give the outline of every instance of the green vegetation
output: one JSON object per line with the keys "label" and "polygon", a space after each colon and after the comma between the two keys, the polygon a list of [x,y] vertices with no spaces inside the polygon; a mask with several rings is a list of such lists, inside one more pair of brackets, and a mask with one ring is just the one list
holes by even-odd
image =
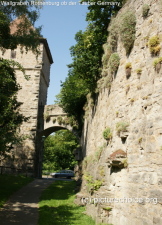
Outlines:
{"label": "green vegetation", "polygon": [[95,160],[99,161],[100,158],[103,151],[103,146],[102,146],[100,147],[99,147],[97,151],[95,153]]}
{"label": "green vegetation", "polygon": [[39,218],[38,225],[58,225],[62,224],[91,225],[95,225],[95,222],[92,220],[93,219],[85,214],[84,215],[85,207],[82,207],[75,204],[74,203],[75,196],[74,191],[76,185],[75,181],[70,182],[68,181],[56,181],[45,190],[42,195],[40,199],[39,206]]}
{"label": "green vegetation", "polygon": [[127,168],[128,167],[128,163],[127,159],[124,159],[122,162],[124,166],[124,168]]}
{"label": "green vegetation", "polygon": [[149,5],[145,4],[144,4],[142,8],[142,15],[145,19],[148,15],[149,9],[150,9]]}
{"label": "green vegetation", "polygon": [[138,143],[141,144],[143,139],[141,136],[138,140]]}
{"label": "green vegetation", "polygon": [[158,36],[154,36],[150,38],[148,43],[150,51],[150,53],[154,56],[158,55],[160,51],[161,47],[160,46],[160,41]]}
{"label": "green vegetation", "polygon": [[17,92],[21,89],[19,85],[17,83],[14,69],[11,67],[15,66],[19,66],[17,67],[23,72],[24,72],[23,68],[17,63],[16,62],[2,59],[0,59],[0,85],[1,89],[0,94],[0,100],[1,104],[0,113],[0,148],[1,154],[5,154],[6,151],[10,151],[12,149],[13,145],[21,142],[23,138],[17,131],[23,121],[27,121],[27,117],[26,119],[19,111],[19,108],[22,103],[18,102],[17,99]]}
{"label": "green vegetation", "polygon": [[84,175],[84,178],[87,182],[87,186],[89,193],[93,194],[93,192],[99,190],[99,188],[103,185],[103,181],[101,180],[94,180],[93,176],[92,176],[88,173]]}
{"label": "green vegetation", "polygon": [[129,61],[127,64],[126,62],[125,69],[132,69],[132,65]]}
{"label": "green vegetation", "polygon": [[[18,102],[16,97],[17,93],[21,88],[17,83],[15,75],[15,70],[12,68],[16,67],[24,73],[24,69],[20,65],[14,61],[10,60],[6,60],[1,58],[0,61],[0,86],[1,90],[0,95],[1,108],[0,111],[0,137],[1,135],[0,144],[0,150],[4,155],[6,151],[10,151],[13,145],[22,142],[23,138],[18,132],[19,128],[23,121],[26,121],[26,119],[23,115],[19,113],[19,108],[22,103]],[[0,10],[0,48],[3,52],[7,49],[15,49],[18,45],[25,48],[25,51],[31,50],[38,54],[39,50],[38,47],[40,39],[40,28],[36,29],[32,29],[31,27],[38,18],[39,7],[35,6],[31,7],[31,6],[25,4],[19,5],[14,6],[5,4],[6,5],[1,5]],[[11,35],[10,28],[10,23],[12,19],[18,17],[22,20],[21,21],[15,33]],[[22,0],[22,2],[27,2],[24,0]],[[26,79],[28,77],[24,75]]]}
{"label": "green vegetation", "polygon": [[111,54],[111,55],[109,59],[108,65],[110,69],[111,73],[115,73],[118,69],[120,62],[120,58],[118,54],[119,53],[115,53]]}
{"label": "green vegetation", "polygon": [[[121,1],[120,7],[116,5],[113,6],[109,5],[106,6],[104,5],[99,6],[93,5],[88,6],[88,12],[86,18],[88,24],[86,30],[77,32],[75,36],[76,44],[70,48],[71,54],[73,61],[69,66],[68,64],[69,70],[68,77],[62,84],[62,88],[60,93],[57,98],[58,102],[62,107],[65,112],[70,116],[74,116],[77,121],[79,125],[79,130],[81,130],[84,119],[84,112],[83,108],[86,102],[86,97],[88,93],[92,93],[94,100],[96,99],[98,90],[98,88],[96,92],[97,85],[97,81],[101,78],[102,61],[105,67],[106,67],[109,57],[111,49],[107,45],[107,50],[105,50],[106,56],[103,56],[103,44],[106,42],[108,33],[107,32],[107,28],[110,22],[112,15],[116,15],[122,5],[124,1]],[[96,0],[84,0],[84,2],[96,2]],[[104,0],[101,1],[104,2]]]}
{"label": "green vegetation", "polygon": [[104,207],[103,209],[107,211],[112,211],[112,207]]}
{"label": "green vegetation", "polygon": [[133,46],[135,39],[136,28],[135,30],[136,23],[136,19],[135,15],[133,11],[126,11],[128,12],[124,12],[121,17],[120,20],[121,25],[120,26],[120,34],[121,40],[123,43],[124,47],[126,51],[126,54],[129,55]]}
{"label": "green vegetation", "polygon": [[23,186],[32,181],[32,178],[21,176],[5,175],[0,175],[0,208],[2,207],[4,203],[8,200],[11,195]]}
{"label": "green vegetation", "polygon": [[78,142],[76,138],[70,131],[66,130],[62,130],[58,131],[53,135],[48,136],[45,141],[44,144],[44,153],[43,170],[48,171],[53,171],[63,169],[73,169],[76,162],[74,159],[74,155],[73,154],[74,150],[78,147]]}
{"label": "green vegetation", "polygon": [[138,75],[141,75],[142,71],[142,69],[138,68],[136,71]]}
{"label": "green vegetation", "polygon": [[156,68],[157,64],[162,63],[162,57],[158,57],[160,58],[156,58],[153,63],[154,68]]}
{"label": "green vegetation", "polygon": [[56,118],[54,118],[53,121],[53,123],[56,123]]}
{"label": "green vegetation", "polygon": [[[32,25],[36,22],[39,16],[39,8],[41,7],[34,5],[36,6],[31,7],[28,5],[24,4],[20,5],[15,5],[14,7],[11,5],[1,5],[0,12],[0,25],[1,29],[0,34],[0,46],[1,48],[10,49],[15,49],[19,43],[22,47],[24,46],[26,51],[30,49],[30,50],[37,51],[37,47],[39,44],[40,32],[41,28],[32,29]],[[17,31],[13,34],[10,33],[10,22],[17,17],[21,18],[21,21],[18,27],[17,26]],[[26,0],[22,0],[23,3]]]}
{"label": "green vegetation", "polygon": [[129,123],[128,123],[124,121],[121,121],[117,123],[116,126],[117,133],[120,134],[120,132],[126,132],[128,129]]}
{"label": "green vegetation", "polygon": [[47,113],[44,113],[44,121],[45,119],[47,123],[48,122],[50,121],[50,117],[49,112],[45,112]]}
{"label": "green vegetation", "polygon": [[58,124],[61,125],[63,123],[63,119],[62,116],[58,116],[57,119]]}
{"label": "green vegetation", "polygon": [[112,133],[110,128],[108,126],[103,132],[103,136],[105,140],[110,141],[108,140],[112,139]]}
{"label": "green vegetation", "polygon": [[102,57],[102,64],[104,68],[107,68],[109,59],[112,53],[112,51],[111,46],[107,43],[106,43],[103,45],[104,53]]}
{"label": "green vegetation", "polygon": [[119,21],[115,18],[113,18],[112,17],[111,22],[108,28],[109,35],[108,42],[111,47],[111,51],[116,52],[117,50],[117,45],[119,34]]}

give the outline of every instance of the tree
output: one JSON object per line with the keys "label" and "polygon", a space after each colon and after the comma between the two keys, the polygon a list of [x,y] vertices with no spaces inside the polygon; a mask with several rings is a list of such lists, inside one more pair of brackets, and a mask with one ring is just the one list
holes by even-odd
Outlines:
{"label": "tree", "polygon": [[[24,3],[24,5],[18,5],[20,2],[19,0],[16,0],[8,2],[8,3],[2,0],[0,0],[0,47],[6,49],[14,49],[19,45],[26,48],[26,50],[32,49],[30,50],[36,51],[39,44],[40,32],[41,28],[34,28],[33,26],[36,20],[38,19],[39,15],[39,7],[26,4],[25,5],[26,0],[22,0],[21,3]],[[10,29],[12,22],[15,18],[19,18],[18,23],[17,25],[16,23],[16,29],[12,33]]]}
{"label": "tree", "polygon": [[19,113],[19,108],[21,104],[17,100],[16,96],[17,92],[20,88],[21,87],[17,84],[14,69],[10,66],[16,63],[14,62],[10,62],[7,60],[0,59],[0,104],[1,102],[0,112],[0,151],[9,151],[14,146],[12,145],[17,143],[22,139],[18,135],[16,131],[20,126],[22,122],[28,120],[23,115]]}
{"label": "tree", "polygon": [[76,162],[74,159],[73,151],[77,148],[78,144],[76,137],[69,131],[67,130],[61,130],[59,131],[58,131],[53,135],[48,136],[46,140],[45,139],[43,167],[46,170],[51,170],[70,169],[74,169]]}
{"label": "tree", "polygon": [[108,33],[107,29],[110,22],[111,17],[117,13],[122,6],[123,1],[121,0],[121,4],[117,5],[115,0],[111,1],[115,5],[108,4],[107,6],[105,3],[111,2],[107,0],[101,0],[100,2],[104,4],[99,5],[97,0],[84,0],[80,3],[86,2],[90,2],[95,4],[88,6],[88,12],[86,18],[88,25],[85,31],[81,31],[77,32],[75,36],[76,44],[70,48],[70,50],[73,61],[72,63],[68,65],[69,69],[68,78],[62,84],[62,88],[60,94],[58,98],[58,103],[63,107],[64,111],[70,115],[74,115],[80,125],[83,120],[83,108],[85,104],[86,100],[86,95],[90,92],[95,97],[95,90],[97,85],[97,81],[101,78],[102,58],[103,52],[103,45],[107,39]]}
{"label": "tree", "polygon": [[70,116],[74,116],[75,120],[77,120],[79,125],[82,124],[83,114],[84,114],[83,107],[86,101],[86,96],[88,93],[88,89],[86,86],[86,82],[75,75],[73,70],[69,70],[69,74],[64,83],[62,83],[62,87],[60,93],[57,97],[57,99],[59,103],[62,107],[64,111],[68,113]]}
{"label": "tree", "polygon": [[[34,7],[29,4],[25,4],[26,0],[22,0],[21,3],[25,3],[20,5],[20,0],[8,1],[4,1],[0,0],[0,48],[3,52],[6,49],[15,49],[19,45],[27,51],[30,50],[29,49],[38,53],[39,52],[38,48],[40,37],[40,28],[36,29],[33,28],[34,23],[38,18],[39,7],[36,6]],[[18,129],[24,120],[28,119],[19,113],[19,108],[21,103],[17,101],[16,95],[20,88],[16,81],[14,67],[15,66],[22,70],[24,72],[23,68],[17,63],[13,61],[9,60],[5,60],[1,58],[0,61],[0,101],[1,105],[0,114],[0,136],[1,134],[0,143],[0,151],[3,152],[9,151],[13,146],[15,144],[21,141],[21,137],[18,133]],[[19,18],[14,26],[16,26],[13,32],[11,29],[11,21],[17,17]]]}

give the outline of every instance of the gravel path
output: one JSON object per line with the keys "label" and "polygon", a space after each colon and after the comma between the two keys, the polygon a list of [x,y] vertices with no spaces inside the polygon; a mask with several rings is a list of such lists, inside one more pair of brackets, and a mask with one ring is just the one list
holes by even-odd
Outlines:
{"label": "gravel path", "polygon": [[37,225],[38,219],[38,206],[39,198],[41,194],[41,192],[51,184],[51,183],[55,181],[51,179],[35,179],[35,180],[24,187],[14,194],[10,199],[4,206],[0,211],[0,225]]}

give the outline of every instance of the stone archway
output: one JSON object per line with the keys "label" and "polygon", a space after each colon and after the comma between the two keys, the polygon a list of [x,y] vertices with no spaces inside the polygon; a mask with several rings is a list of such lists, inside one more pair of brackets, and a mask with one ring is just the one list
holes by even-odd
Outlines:
{"label": "stone archway", "polygon": [[[44,139],[50,135],[51,133],[64,129],[71,131],[77,138],[79,141],[80,143],[80,139],[75,126],[76,126],[75,121],[72,121],[71,118],[68,117],[66,113],[64,113],[62,108],[58,105],[45,105],[44,110],[44,130],[42,130],[39,134],[39,142],[37,145],[36,153],[37,155],[37,165],[38,177],[41,177],[42,175],[42,167],[43,151]],[[80,149],[76,149],[75,156],[77,161],[79,161],[82,156]]]}

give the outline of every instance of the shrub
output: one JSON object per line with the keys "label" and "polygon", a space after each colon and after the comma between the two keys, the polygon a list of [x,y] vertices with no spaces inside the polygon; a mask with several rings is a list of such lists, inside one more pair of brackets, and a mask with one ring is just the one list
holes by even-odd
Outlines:
{"label": "shrub", "polygon": [[157,72],[158,74],[160,72],[162,61],[162,57],[158,57],[160,58],[155,59],[153,63],[153,65],[155,69]]}
{"label": "shrub", "polygon": [[119,121],[116,125],[116,129],[118,134],[120,134],[120,132],[126,132],[129,125],[129,123],[122,121],[120,123]]}
{"label": "shrub", "polygon": [[151,54],[154,55],[158,55],[160,51],[161,48],[160,45],[159,37],[158,36],[154,36],[150,38],[148,43],[150,51]]}
{"label": "shrub", "polygon": [[132,69],[132,66],[130,62],[129,62],[125,65],[125,69],[129,69],[127,68]]}
{"label": "shrub", "polygon": [[104,52],[104,56],[103,54],[102,61],[103,67],[107,67],[109,59],[112,53],[112,51],[110,45],[107,43],[106,42],[103,46]]}
{"label": "shrub", "polygon": [[109,37],[108,41],[111,47],[112,51],[116,51],[117,49],[117,45],[119,33],[118,30],[119,32],[119,23],[117,19],[118,18],[113,18],[112,17],[111,22],[108,28],[109,36]]}
{"label": "shrub", "polygon": [[95,153],[95,159],[98,161],[100,158],[103,151],[103,147],[102,146],[100,147],[99,148]]}
{"label": "shrub", "polygon": [[122,163],[123,163],[125,169],[126,168],[128,167],[128,164],[127,159],[124,159]]}
{"label": "shrub", "polygon": [[141,144],[143,139],[141,136],[138,140],[138,143]]}
{"label": "shrub", "polygon": [[110,207],[103,207],[104,210],[108,211],[112,211],[112,208]]}
{"label": "shrub", "polygon": [[95,191],[99,190],[100,186],[101,187],[103,183],[103,181],[99,180],[94,180],[93,177],[94,176],[92,176],[88,173],[84,175],[84,178],[87,182],[88,191],[92,194],[94,191],[95,189]]}
{"label": "shrub", "polygon": [[126,76],[127,80],[131,75],[131,72],[132,66],[130,62],[125,65],[126,72]]}
{"label": "shrub", "polygon": [[111,55],[109,59],[109,63],[108,63],[111,73],[116,72],[118,69],[120,61],[120,57],[119,57],[118,53],[115,53],[111,54]]}
{"label": "shrub", "polygon": [[137,74],[141,74],[142,72],[142,68],[141,70],[140,68],[136,70]]}
{"label": "shrub", "polygon": [[126,51],[126,54],[129,55],[133,46],[135,39],[136,28],[135,30],[136,22],[136,18],[134,12],[130,11],[129,11],[125,13],[121,16],[120,32],[121,40],[123,43],[124,47]]}
{"label": "shrub", "polygon": [[47,123],[48,122],[50,121],[50,116],[48,112],[47,111],[44,115],[44,121],[45,119]]}
{"label": "shrub", "polygon": [[150,9],[149,5],[145,4],[144,4],[142,8],[142,15],[145,19],[148,15],[149,9]]}
{"label": "shrub", "polygon": [[63,118],[60,116],[58,116],[57,119],[58,124],[61,125],[63,122]]}
{"label": "shrub", "polygon": [[109,140],[113,138],[112,137],[111,129],[109,127],[107,128],[103,131],[103,136],[105,140]]}
{"label": "shrub", "polygon": [[56,118],[54,118],[53,121],[54,124],[56,122]]}
{"label": "shrub", "polygon": [[160,58],[155,59],[153,63],[154,68],[156,68],[156,66],[158,63],[162,63],[162,57],[158,57]]}

